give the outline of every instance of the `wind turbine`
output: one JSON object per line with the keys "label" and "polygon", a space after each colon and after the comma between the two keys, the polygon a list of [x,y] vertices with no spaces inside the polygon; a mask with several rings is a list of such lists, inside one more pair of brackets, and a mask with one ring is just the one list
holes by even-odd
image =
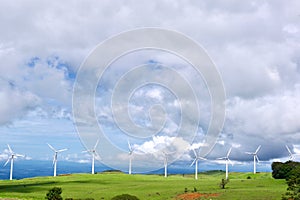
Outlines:
{"label": "wind turbine", "polygon": [[167,173],[168,161],[168,155],[173,154],[171,153],[166,153],[165,151],[161,152],[163,153],[164,159],[164,177],[167,177]]}
{"label": "wind turbine", "polygon": [[13,169],[14,159],[17,157],[26,157],[23,155],[14,153],[9,145],[10,144],[7,144],[10,155],[8,159],[4,165],[4,167],[10,162],[11,162],[10,165],[11,163],[10,170],[10,180],[12,180],[13,173]]}
{"label": "wind turbine", "polygon": [[289,154],[289,160],[291,160],[292,161],[294,157],[292,153],[286,144],[285,146]]}
{"label": "wind turbine", "polygon": [[261,145],[259,145],[255,152],[245,152],[246,154],[253,155],[254,166],[253,167],[253,173],[256,174],[256,159],[258,163],[259,162],[260,162],[258,158],[257,154],[261,147]]}
{"label": "wind turbine", "polygon": [[134,150],[131,145],[128,139],[127,143],[128,141],[129,155],[129,169],[128,173],[131,174],[132,172],[132,158]]}
{"label": "wind turbine", "polygon": [[232,166],[233,164],[229,158],[229,156],[231,152],[232,148],[231,147],[227,153],[226,157],[222,157],[217,159],[225,160],[226,170],[226,180],[228,180],[228,162],[229,164],[229,161]]}
{"label": "wind turbine", "polygon": [[94,149],[87,150],[82,152],[87,152],[92,154],[92,174],[94,174],[95,159],[95,157],[100,157],[96,151],[96,148],[99,142],[99,139],[98,139],[94,147],[92,148]]}
{"label": "wind turbine", "polygon": [[68,149],[65,148],[65,149],[56,150],[54,147],[47,143],[47,144],[54,152],[53,162],[54,168],[54,172],[53,176],[56,177],[56,173],[57,163],[57,157],[58,153],[68,150]]}
{"label": "wind turbine", "polygon": [[195,159],[193,161],[190,166],[194,165],[195,163],[195,178],[197,181],[198,177],[198,162],[200,159],[203,160],[208,160],[206,158],[202,157],[200,157],[196,152],[194,148],[193,150],[195,157]]}

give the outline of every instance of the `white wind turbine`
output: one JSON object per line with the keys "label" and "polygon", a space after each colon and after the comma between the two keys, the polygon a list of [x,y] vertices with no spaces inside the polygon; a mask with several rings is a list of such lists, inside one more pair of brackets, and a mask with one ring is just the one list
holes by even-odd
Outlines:
{"label": "white wind turbine", "polygon": [[17,157],[26,157],[23,155],[14,153],[9,145],[10,144],[7,144],[10,155],[8,159],[4,165],[4,167],[10,162],[11,162],[10,169],[10,180],[12,180],[13,173],[13,169],[14,159]]}
{"label": "white wind turbine", "polygon": [[54,168],[54,172],[53,176],[56,177],[56,173],[57,163],[57,157],[58,153],[68,150],[68,149],[65,148],[65,149],[56,150],[54,147],[47,143],[47,144],[54,152],[53,162]]}
{"label": "white wind turbine", "polygon": [[289,149],[287,145],[285,145],[286,148],[289,154],[289,160],[291,160],[291,162],[294,158],[293,154],[290,149]]}
{"label": "white wind turbine", "polygon": [[92,174],[94,174],[95,159],[95,157],[99,158],[100,157],[98,153],[96,152],[96,148],[99,142],[99,139],[98,139],[94,147],[92,148],[94,149],[87,150],[82,152],[87,152],[92,154]]}
{"label": "white wind turbine", "polygon": [[168,155],[172,154],[170,153],[166,153],[165,151],[161,152],[163,153],[164,159],[164,177],[167,177],[167,173],[168,161]]}
{"label": "white wind turbine", "polygon": [[198,162],[200,159],[203,160],[208,160],[206,158],[202,157],[199,156],[195,150],[194,148],[193,150],[195,157],[195,159],[193,161],[190,166],[191,166],[195,164],[195,178],[197,181],[198,177]]}
{"label": "white wind turbine", "polygon": [[261,145],[259,145],[255,152],[245,152],[246,154],[253,155],[253,160],[254,164],[253,169],[253,173],[256,174],[256,159],[258,163],[259,162],[260,162],[258,158],[257,154],[261,147]]}
{"label": "white wind turbine", "polygon": [[134,150],[129,141],[126,142],[128,142],[129,154],[129,169],[128,173],[131,174],[132,172],[132,158]]}
{"label": "white wind turbine", "polygon": [[232,166],[233,164],[229,158],[229,156],[231,152],[232,148],[231,147],[227,153],[226,157],[222,157],[217,159],[225,160],[226,170],[226,181],[228,178],[228,162],[229,164],[229,161]]}

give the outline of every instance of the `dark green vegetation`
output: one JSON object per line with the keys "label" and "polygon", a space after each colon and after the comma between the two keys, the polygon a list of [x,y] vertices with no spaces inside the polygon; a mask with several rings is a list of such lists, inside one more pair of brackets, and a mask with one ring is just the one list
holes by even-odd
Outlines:
{"label": "dark green vegetation", "polygon": [[125,194],[129,194],[135,196],[140,199],[160,199],[171,199],[175,200],[177,196],[184,193],[186,187],[187,193],[191,193],[195,192],[205,194],[218,194],[207,199],[231,199],[263,200],[281,199],[287,188],[285,180],[272,178],[271,173],[259,173],[255,174],[249,173],[229,173],[230,182],[226,185],[225,189],[220,189],[220,180],[225,177],[225,172],[215,171],[216,172],[199,173],[198,180],[194,180],[194,175],[173,175],[166,178],[160,175],[129,175],[121,173],[99,173],[94,175],[88,174],[76,174],[64,176],[52,177],[41,177],[11,181],[7,180],[0,181],[0,197],[4,198],[35,199],[44,199],[47,192],[54,187],[60,187],[64,192],[60,195],[65,199],[83,199],[92,198],[96,200],[101,199],[109,200],[118,195]]}
{"label": "dark green vegetation", "polygon": [[300,163],[298,162],[290,161],[284,162],[286,163],[276,162],[272,163],[272,171],[273,169],[272,175],[274,178],[281,179],[286,179],[286,182],[288,186],[286,193],[282,196],[282,200],[300,200]]}
{"label": "dark green vegetation", "polygon": [[135,196],[127,194],[121,194],[123,195],[118,195],[112,198],[111,200],[140,200]]}
{"label": "dark green vegetation", "polygon": [[284,163],[280,162],[273,162],[272,165],[272,176],[276,179],[288,179],[292,176],[296,176],[300,177],[300,162],[288,161]]}
{"label": "dark green vegetation", "polygon": [[62,189],[58,187],[53,187],[55,188],[50,189],[48,193],[46,195],[45,199],[50,200],[62,200],[61,193],[62,193]]}
{"label": "dark green vegetation", "polygon": [[223,178],[221,181],[220,186],[221,189],[225,189],[226,184],[229,182],[229,179],[227,180]]}

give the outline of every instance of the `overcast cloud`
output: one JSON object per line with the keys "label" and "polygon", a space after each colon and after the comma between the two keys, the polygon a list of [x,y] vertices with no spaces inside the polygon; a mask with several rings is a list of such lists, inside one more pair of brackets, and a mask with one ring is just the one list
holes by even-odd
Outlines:
{"label": "overcast cloud", "polygon": [[[255,150],[261,143],[260,159],[268,160],[287,156],[284,145],[298,145],[300,141],[300,1],[294,0],[287,2],[282,0],[248,1],[231,0],[227,1],[216,0],[212,1],[172,1],[168,0],[158,1],[63,1],[19,1],[0,1],[0,115],[1,133],[7,140],[0,143],[4,149],[4,144],[16,138],[22,140],[22,130],[9,133],[8,126],[12,127],[21,120],[33,119],[31,126],[39,127],[37,122],[41,119],[58,120],[63,119],[69,121],[68,134],[71,120],[72,89],[77,70],[84,59],[100,42],[120,32],[135,28],[146,27],[159,27],[178,31],[190,37],[204,47],[216,65],[223,79],[227,95],[226,108],[226,121],[218,143],[210,156],[215,157],[223,156],[230,146],[235,145],[231,155],[237,160],[252,160],[242,152]],[[103,86],[99,91],[109,91],[114,88],[109,87],[130,64],[144,64],[150,60],[165,65],[171,65],[180,72],[201,91],[205,89],[204,83],[192,75],[183,62],[168,55],[156,53],[151,55],[151,59],[144,55],[139,57],[133,56],[123,60],[125,65],[111,71],[111,76],[105,77]],[[137,92],[150,99],[141,101],[138,93],[134,96],[140,105],[168,99],[170,109],[176,108],[176,101],[165,94],[164,90],[156,88],[144,88]],[[206,90],[198,96],[204,100],[199,105],[204,117],[199,126],[205,131],[209,122],[210,101]],[[114,129],[113,120],[108,106],[96,108],[98,117],[107,129]],[[178,125],[176,118],[178,111],[169,115],[169,126],[164,129],[174,131]],[[131,106],[131,113],[138,119],[145,114],[142,105]],[[56,132],[51,124],[47,128],[47,137],[65,136],[63,132]],[[109,99],[105,95],[96,100],[108,105]],[[153,147],[156,142],[139,144],[145,149],[150,143]],[[126,139],[122,148],[126,149]],[[79,142],[73,146],[80,146]],[[202,143],[199,139],[196,143]],[[41,156],[35,153],[37,158]]]}

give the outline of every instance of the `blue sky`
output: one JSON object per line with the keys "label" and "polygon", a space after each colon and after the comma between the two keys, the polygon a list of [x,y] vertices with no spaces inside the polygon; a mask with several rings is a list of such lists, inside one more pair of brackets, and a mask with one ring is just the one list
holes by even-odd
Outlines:
{"label": "blue sky", "polygon": [[[10,144],[16,152],[26,154],[29,159],[52,159],[52,152],[45,143],[49,143],[58,148],[70,148],[61,155],[61,159],[86,162],[90,157],[80,152],[84,150],[73,122],[72,105],[73,85],[80,65],[93,49],[101,42],[114,35],[131,29],[145,27],[156,27],[165,28],[181,32],[202,45],[218,68],[226,90],[226,117],[223,130],[220,134],[217,144],[209,156],[212,159],[223,156],[232,145],[232,159],[245,165],[253,159],[243,153],[247,151],[253,151],[261,144],[260,159],[267,162],[278,159],[286,160],[288,155],[284,145],[289,145],[293,152],[300,152],[300,3],[296,0],[286,2],[282,0],[268,1],[249,1],[245,2],[234,0],[225,2],[221,1],[167,1],[160,1],[80,1],[48,2],[46,6],[40,1],[13,1],[0,3],[0,103],[0,161],[7,159],[6,143]],[[150,63],[154,66],[172,66],[197,89],[200,100],[201,119],[196,143],[200,144],[209,124],[210,110],[209,94],[202,77],[194,73],[189,65],[175,56],[164,52],[144,51],[125,56],[116,61],[107,72],[97,90],[96,107],[97,116],[107,134],[114,144],[127,153],[127,139],[138,144],[137,148],[147,151],[169,141],[179,124],[175,97],[164,88],[156,85],[141,88],[132,96],[131,113],[136,123],[147,126],[149,120],[147,113],[150,106],[157,103],[164,103],[169,114],[167,124],[163,132],[152,138],[142,141],[124,135],[114,124],[109,105],[111,92],[116,82],[130,67]],[[191,159],[192,153],[186,153],[180,158],[187,161]],[[128,158],[120,156],[121,163]]]}

